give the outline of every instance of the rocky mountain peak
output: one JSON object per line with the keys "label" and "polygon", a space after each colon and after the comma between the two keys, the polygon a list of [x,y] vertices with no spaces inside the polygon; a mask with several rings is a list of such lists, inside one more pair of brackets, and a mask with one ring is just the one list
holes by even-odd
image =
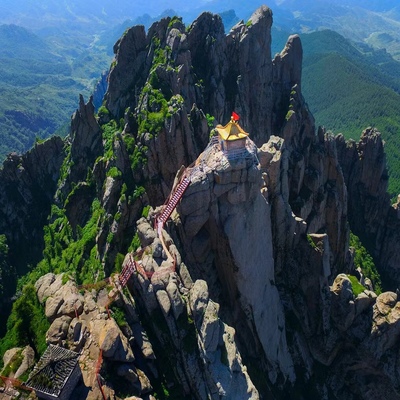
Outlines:
{"label": "rocky mountain peak", "polygon": [[349,222],[352,230],[367,244],[376,262],[380,267],[381,274],[388,287],[394,290],[398,287],[400,280],[397,251],[398,236],[399,220],[397,204],[391,205],[389,196],[387,192],[388,180],[388,175],[384,145],[381,135],[376,129],[368,128],[362,134],[359,142],[352,141],[346,142],[340,134],[336,139],[340,149],[339,156],[348,191],[350,214]]}
{"label": "rocky mountain peak", "polygon": [[[240,22],[225,36],[221,18],[210,13],[204,13],[186,30],[182,23],[177,24],[168,18],[154,24],[146,35],[142,27],[136,27],[129,29],[114,48],[116,53],[114,65],[110,72],[108,92],[106,96],[106,105],[114,117],[120,118],[128,107],[133,111],[139,104],[137,96],[150,74],[154,84],[156,79],[164,81],[168,89],[164,87],[163,94],[168,101],[171,96],[182,96],[186,108],[190,110],[194,103],[206,113],[215,117],[217,122],[223,123],[228,120],[233,109],[243,116],[243,123],[252,134],[256,143],[260,144],[279,129],[286,114],[279,116],[279,121],[272,120],[272,116],[288,106],[292,86],[297,83],[300,89],[301,65],[301,45],[298,38],[291,38],[284,52],[276,63],[271,58],[271,37],[272,13],[270,9],[264,6],[256,11],[246,24]],[[126,75],[127,70],[134,71]],[[166,71],[163,67],[171,67]]]}

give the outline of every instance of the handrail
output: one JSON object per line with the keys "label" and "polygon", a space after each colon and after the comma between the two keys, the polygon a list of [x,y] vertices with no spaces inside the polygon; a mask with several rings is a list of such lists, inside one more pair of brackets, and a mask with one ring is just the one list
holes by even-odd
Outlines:
{"label": "handrail", "polygon": [[[220,151],[220,149],[218,136],[212,136],[207,146],[197,159],[197,160],[184,170],[177,185],[172,189],[170,194],[165,201],[164,206],[160,214],[157,215],[155,221],[155,227],[163,248],[169,259],[173,259],[164,241],[163,234],[162,232],[165,224],[178,204],[191,181],[201,174],[207,173],[210,169],[204,162],[205,157],[212,147],[217,146]],[[223,154],[228,161],[241,158],[253,158],[258,161],[257,154],[257,148],[253,141],[246,137],[246,143],[244,148],[238,149],[234,149],[227,151],[222,151]]]}
{"label": "handrail", "polygon": [[33,389],[24,385],[23,382],[18,379],[10,377],[8,377],[0,375],[0,379],[3,380],[6,390],[10,385],[14,387],[19,387],[25,390],[33,391]]}
{"label": "handrail", "polygon": [[100,377],[100,372],[99,374],[102,364],[103,360],[102,349],[100,349],[98,360],[97,360],[95,373],[97,382],[103,398],[103,400],[107,400],[107,398],[104,392],[101,382]]}

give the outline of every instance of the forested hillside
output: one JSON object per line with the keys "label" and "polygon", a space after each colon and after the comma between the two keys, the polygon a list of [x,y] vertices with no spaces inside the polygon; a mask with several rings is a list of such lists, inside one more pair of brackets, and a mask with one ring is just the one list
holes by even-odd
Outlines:
{"label": "forested hillside", "polygon": [[0,105],[0,162],[11,151],[22,153],[30,149],[36,140],[46,138],[55,133],[66,135],[72,112],[77,106],[80,92],[87,96],[92,93],[96,82],[100,77],[102,70],[108,68],[110,57],[101,46],[90,48],[71,40],[66,43],[55,44],[53,40],[41,38],[37,35],[21,27],[14,25],[1,25],[0,30],[0,90],[1,94]]}
{"label": "forested hillside", "polygon": [[400,22],[400,9],[398,1],[394,0],[382,1],[370,1],[344,0],[334,2],[327,0],[276,0],[275,14],[276,18],[274,22],[276,27],[280,27],[292,33],[306,33],[324,29],[329,29],[337,32],[354,42],[367,44],[376,49],[385,49],[398,60],[400,56]]}
{"label": "forested hillside", "polygon": [[[347,138],[358,139],[362,130],[369,126],[375,127],[381,132],[385,142],[385,148],[389,170],[389,192],[394,199],[400,191],[400,169],[398,161],[400,157],[400,116],[399,112],[400,96],[400,63],[383,50],[376,51],[365,45],[356,45],[337,33],[329,30],[324,30],[307,34],[301,34],[303,49],[302,87],[304,96],[316,120],[316,125],[324,126],[335,134],[342,133]],[[284,44],[287,33],[282,30],[274,29],[273,34],[273,53],[278,51]]]}
{"label": "forested hillside", "polygon": [[301,36],[304,50],[303,67],[303,92],[318,125],[322,125],[336,134],[341,132],[348,138],[358,139],[362,130],[368,126],[376,127],[382,134],[386,143],[385,147],[389,170],[389,191],[392,196],[396,196],[400,191],[400,167],[398,162],[400,155],[400,116],[399,112],[400,96],[400,63],[394,60],[386,53],[382,51],[376,52],[370,49],[365,48],[361,51],[337,33],[327,30]]}

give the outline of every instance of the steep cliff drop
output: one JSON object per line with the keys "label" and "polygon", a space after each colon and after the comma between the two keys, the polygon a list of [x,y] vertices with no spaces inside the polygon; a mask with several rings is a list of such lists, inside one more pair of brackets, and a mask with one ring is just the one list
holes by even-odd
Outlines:
{"label": "steep cliff drop", "polygon": [[[265,196],[266,187],[263,183],[255,145],[234,119],[238,114],[233,113],[231,120],[225,127],[218,125],[215,133],[204,152],[200,154],[193,167],[186,169],[182,180],[171,193],[170,199],[161,213],[156,219],[157,230],[164,248],[168,254],[162,234],[162,228],[174,209],[178,205],[185,235],[183,241],[192,241],[211,218],[213,225],[219,227],[218,231],[208,233],[216,238],[218,243],[213,243],[217,259],[219,251],[231,253],[232,259],[223,261],[231,265],[217,266],[218,273],[222,282],[229,282],[228,291],[231,307],[240,309],[242,315],[246,315],[249,328],[255,327],[255,331],[270,362],[276,366],[276,370],[270,373],[272,381],[281,372],[293,382],[295,378],[292,361],[286,343],[284,318],[279,296],[274,281],[273,247],[270,218],[270,206]],[[228,245],[228,249],[218,248],[220,240]]]}

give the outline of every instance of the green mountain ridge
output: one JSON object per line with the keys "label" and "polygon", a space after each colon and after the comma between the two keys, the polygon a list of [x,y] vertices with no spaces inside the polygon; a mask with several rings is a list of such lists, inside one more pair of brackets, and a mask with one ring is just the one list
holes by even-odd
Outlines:
{"label": "green mountain ridge", "polygon": [[324,0],[312,1],[304,0],[277,1],[276,26],[293,33],[306,33],[326,29],[333,30],[354,42],[367,44],[376,49],[385,49],[397,59],[400,55],[400,33],[399,7],[397,1],[378,2],[370,1],[362,3],[350,0],[339,1],[334,3]]}
{"label": "green mountain ridge", "polygon": [[80,43],[75,46],[74,42],[68,42],[68,45],[54,44],[51,40],[42,38],[27,29],[14,25],[1,25],[0,30],[0,91],[1,95],[0,108],[0,161],[4,160],[7,154],[13,151],[23,153],[29,149],[37,139],[44,139],[56,133],[65,136],[71,115],[76,110],[79,94],[83,94],[86,98],[93,92],[96,81],[100,78],[101,71],[107,69],[111,57],[100,47],[87,48]]}
{"label": "green mountain ridge", "polygon": [[304,50],[303,67],[303,93],[316,120],[317,125],[322,125],[336,134],[343,133],[346,138],[358,139],[361,131],[368,126],[373,126],[380,130],[386,143],[386,152],[390,179],[389,184],[389,192],[394,198],[400,191],[400,170],[398,164],[400,144],[398,133],[400,129],[400,116],[398,112],[398,105],[400,101],[400,63],[394,60],[386,53],[369,49],[368,53],[363,53],[349,41],[338,34],[329,30],[301,35]]}
{"label": "green mountain ridge", "polygon": [[54,53],[54,49],[44,40],[32,32],[20,26],[13,24],[9,25],[0,25],[0,57],[6,59],[10,58],[14,59],[23,58],[27,60],[42,60],[46,59],[49,62],[55,63],[64,61],[62,57]]}
{"label": "green mountain ridge", "polygon": [[[303,49],[302,92],[316,120],[316,125],[324,126],[335,134],[342,133],[347,138],[358,139],[362,131],[370,125],[380,130],[385,141],[385,148],[389,172],[389,192],[393,199],[400,193],[400,177],[398,161],[400,157],[400,144],[399,140],[400,122],[399,110],[400,96],[400,63],[384,50],[375,50],[365,44],[353,43],[338,33],[331,30],[324,30],[300,35]],[[274,28],[273,33],[273,53],[277,53],[284,46],[288,33],[281,29]]]}

